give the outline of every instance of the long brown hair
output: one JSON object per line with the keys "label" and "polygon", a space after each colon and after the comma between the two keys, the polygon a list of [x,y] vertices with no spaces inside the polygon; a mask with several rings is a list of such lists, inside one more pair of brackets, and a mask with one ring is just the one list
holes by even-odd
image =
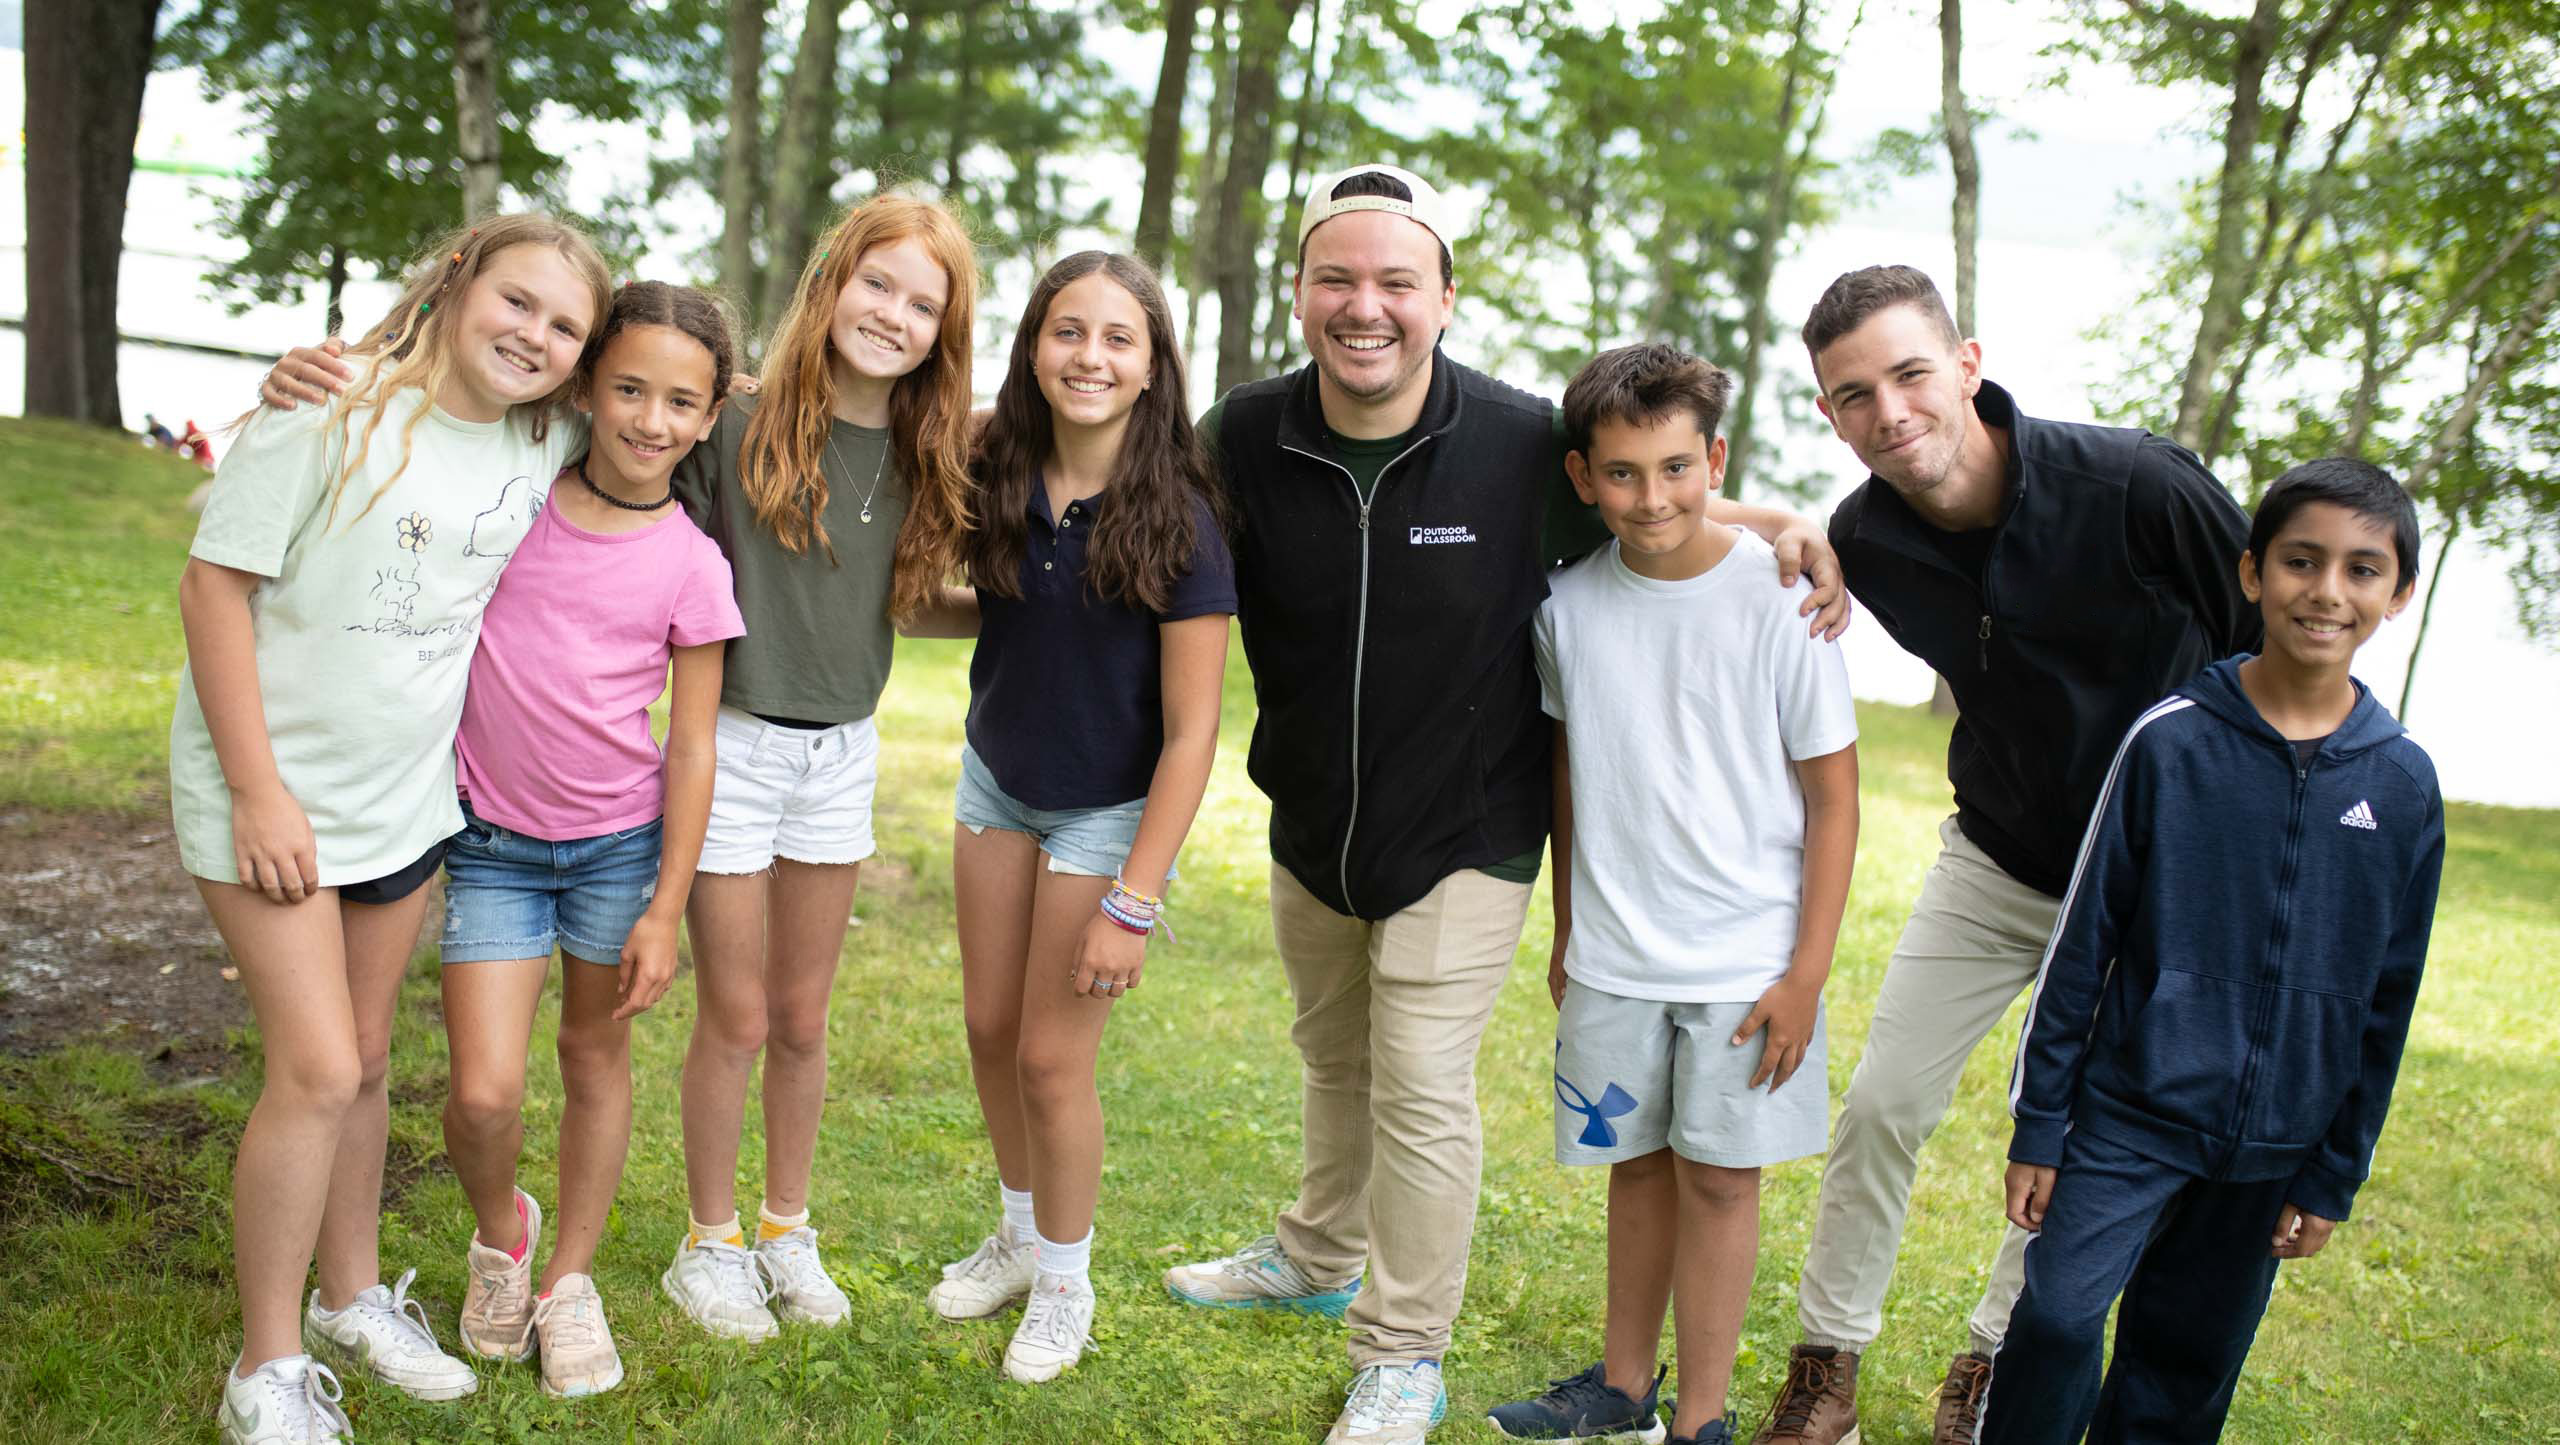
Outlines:
{"label": "long brown hair", "polygon": [[1191,422],[1179,344],[1161,286],[1151,269],[1134,257],[1095,250],[1076,253],[1057,262],[1037,284],[1018,326],[1007,371],[971,461],[979,522],[960,544],[961,559],[974,586],[1010,597],[1020,596],[1020,569],[1027,541],[1026,510],[1034,477],[1055,447],[1051,410],[1033,372],[1033,355],[1054,298],[1067,286],[1099,271],[1128,292],[1146,315],[1151,351],[1150,380],[1131,410],[1109,481],[1110,505],[1100,512],[1087,552],[1087,585],[1096,596],[1159,613],[1192,560],[1202,523],[1222,527],[1226,508],[1213,465]]}
{"label": "long brown hair", "polygon": [[[532,436],[539,441],[595,356],[603,322],[612,304],[610,273],[592,241],[576,226],[539,212],[493,216],[443,236],[412,263],[401,293],[386,315],[347,349],[346,356],[361,363],[355,379],[336,403],[339,422],[352,433],[357,411],[369,412],[360,436],[350,434],[345,461],[333,483],[330,516],[333,520],[346,484],[362,467],[383,417],[382,403],[401,388],[419,387],[432,402],[456,368],[453,331],[464,294],[494,256],[520,244],[553,248],[591,289],[595,306],[580,364],[551,393],[516,406],[531,411]],[[401,462],[365,501],[354,520],[359,520],[406,469],[415,433],[429,411],[423,404],[410,417],[400,432]]]}
{"label": "long brown hair", "polygon": [[812,541],[835,562],[822,519],[829,495],[822,462],[833,418],[831,323],[837,301],[862,255],[873,247],[913,239],[920,241],[949,277],[949,294],[932,354],[891,386],[890,444],[895,463],[910,486],[910,504],[894,547],[889,612],[902,620],[934,600],[952,568],[955,542],[968,527],[967,433],[972,394],[970,366],[978,279],[973,244],[959,219],[939,202],[886,193],[850,207],[809,258],[790,307],[776,327],[762,382],[762,400],[747,424],[741,447],[741,487],[755,516],[792,553],[806,553]]}

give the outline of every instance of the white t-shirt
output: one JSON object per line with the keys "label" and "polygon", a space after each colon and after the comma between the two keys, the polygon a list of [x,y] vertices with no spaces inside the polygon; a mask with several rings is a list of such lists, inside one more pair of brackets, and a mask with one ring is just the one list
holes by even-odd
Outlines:
{"label": "white t-shirt", "polygon": [[1791,761],[1823,756],[1855,743],[1857,728],[1845,667],[1837,646],[1811,637],[1797,611],[1809,586],[1779,587],[1775,553],[1756,535],[1741,531],[1728,555],[1697,578],[1663,583],[1628,570],[1613,543],[1554,575],[1533,629],[1544,711],[1565,722],[1572,801],[1571,918],[1565,972],[1588,987],[1626,997],[1672,1002],[1752,1002],[1791,966],[1802,888],[1804,809]]}
{"label": "white t-shirt", "polygon": [[[338,407],[259,412],[223,459],[190,555],[265,578],[250,595],[261,700],[279,775],[312,824],[321,886],[366,882],[408,865],[462,825],[455,795],[453,744],[481,615],[507,559],[540,511],[551,480],[587,434],[581,420],[556,418],[540,442],[520,409],[499,422],[468,423],[431,406],[415,431],[399,478],[367,509],[366,502],[400,464],[405,426],[426,397],[410,388],[388,397],[362,463],[330,515],[333,485],[352,438]],[[182,677],[171,733],[171,796],[182,863],[194,876],[237,883],[228,792],[189,669]],[[361,440],[367,418],[359,414],[351,430]]]}

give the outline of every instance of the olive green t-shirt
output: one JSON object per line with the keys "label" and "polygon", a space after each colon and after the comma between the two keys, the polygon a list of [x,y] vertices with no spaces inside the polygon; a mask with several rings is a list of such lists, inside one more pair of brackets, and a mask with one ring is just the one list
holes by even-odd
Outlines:
{"label": "olive green t-shirt", "polygon": [[830,723],[852,722],[872,715],[889,676],[895,635],[887,610],[896,537],[907,512],[909,488],[891,455],[888,432],[836,420],[821,458],[828,498],[820,520],[832,549],[811,539],[804,553],[791,553],[755,515],[741,486],[741,453],[756,397],[732,397],[710,434],[677,465],[673,484],[688,513],[729,558],[746,634],[728,643],[721,703],[761,715]]}

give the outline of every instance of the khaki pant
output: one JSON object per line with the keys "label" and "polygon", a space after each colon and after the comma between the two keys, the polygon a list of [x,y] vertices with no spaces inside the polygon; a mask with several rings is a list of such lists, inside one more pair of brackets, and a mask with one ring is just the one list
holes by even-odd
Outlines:
{"label": "khaki pant", "polygon": [[[1799,1291],[1800,1322],[1805,1342],[1861,1352],[1878,1334],[1922,1144],[1944,1117],[1968,1058],[2036,975],[2059,911],[2059,901],[2013,879],[1970,841],[1950,817],[1941,824],[1942,853],[1929,872],[1884,977],[1865,1050],[1855,1069],[1823,1174],[1817,1216]],[[1998,1345],[2021,1286],[2026,1232],[2007,1225],[1986,1289],[1969,1322],[1975,1348],[1988,1353]],[[1966,1197],[1979,1199],[1986,1221],[1996,1210],[1988,1180]]]}
{"label": "khaki pant", "polygon": [[1304,1157],[1300,1196],[1277,1220],[1276,1233],[1286,1254],[1319,1283],[1346,1280],[1366,1266],[1366,1281],[1345,1315],[1353,1366],[1441,1358],[1461,1304],[1480,1181],[1482,1137],[1473,1081],[1477,1049],[1519,941],[1532,888],[1469,869],[1452,874],[1417,902],[1379,923],[1344,917],[1317,900],[1283,867],[1273,866],[1270,887],[1274,932],[1297,1007],[1292,1036],[1302,1056]]}

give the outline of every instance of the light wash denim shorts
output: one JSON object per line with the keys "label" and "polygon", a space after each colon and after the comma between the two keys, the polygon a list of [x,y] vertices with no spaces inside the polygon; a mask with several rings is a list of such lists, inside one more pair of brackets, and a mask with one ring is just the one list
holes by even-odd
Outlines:
{"label": "light wash denim shorts", "polygon": [[554,842],[505,829],[479,818],[464,804],[465,827],[451,838],[445,857],[448,891],[439,951],[444,964],[548,957],[556,944],[569,955],[604,966],[618,966],[627,936],[653,899],[660,863],[662,820],[592,837]]}
{"label": "light wash denim shorts", "polygon": [[1658,1002],[1617,996],[1569,979],[1560,1007],[1555,1082],[1556,1157],[1561,1165],[1608,1164],[1641,1157],[1666,1147],[1692,1162],[1737,1169],[1760,1167],[1824,1152],[1829,1116],[1826,1013],[1817,1008],[1812,1038],[1798,1071],[1779,1089],[1749,1087],[1766,1043],[1765,1031],[1736,1047],[1730,1039],[1752,1010],[1751,1003]]}
{"label": "light wash denim shorts", "polygon": [[[975,750],[964,743],[955,802],[956,821],[976,835],[992,828],[1029,834],[1048,857],[1048,871],[1061,874],[1110,878],[1119,873],[1136,838],[1146,799],[1087,809],[1045,810],[1024,805],[1004,792]],[[1168,879],[1177,875],[1169,868]]]}

